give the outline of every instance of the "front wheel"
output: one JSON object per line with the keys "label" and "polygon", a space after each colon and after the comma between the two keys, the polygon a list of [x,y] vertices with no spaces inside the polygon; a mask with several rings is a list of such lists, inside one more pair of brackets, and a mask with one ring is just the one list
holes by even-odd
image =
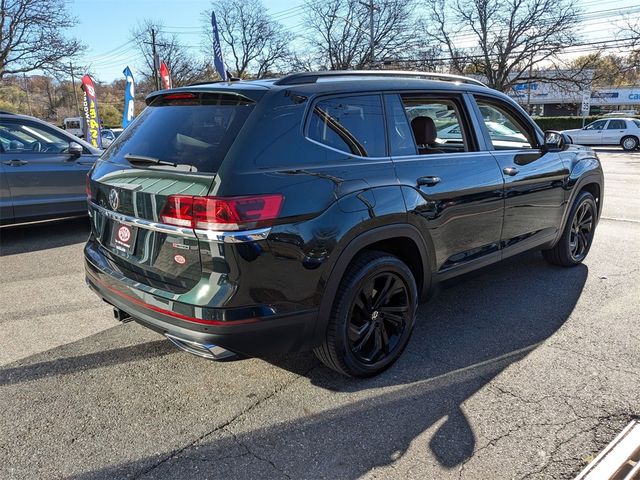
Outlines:
{"label": "front wheel", "polygon": [[639,143],[638,138],[634,136],[627,136],[623,138],[622,137],[620,145],[626,151],[632,151],[639,147]]}
{"label": "front wheel", "polygon": [[577,265],[585,259],[591,246],[594,236],[597,218],[597,206],[594,198],[592,194],[586,191],[580,193],[576,199],[569,214],[562,236],[556,245],[551,249],[543,251],[544,258],[552,264],[569,267]]}
{"label": "front wheel", "polygon": [[378,374],[397,360],[407,344],[414,325],[418,298],[416,283],[411,270],[397,257],[382,252],[368,251],[357,256],[348,268],[337,292],[324,342],[313,351],[317,357],[327,366],[345,375],[353,377],[368,377]]}

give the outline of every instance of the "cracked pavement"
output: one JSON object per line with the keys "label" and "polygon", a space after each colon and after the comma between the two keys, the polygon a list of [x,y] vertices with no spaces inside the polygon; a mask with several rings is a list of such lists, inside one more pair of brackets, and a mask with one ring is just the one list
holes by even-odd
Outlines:
{"label": "cracked pavement", "polygon": [[633,418],[640,418],[640,197],[640,155],[602,149],[606,185],[604,211],[590,255],[583,266],[565,270],[547,265],[538,253],[526,254],[455,282],[419,310],[418,323],[408,348],[397,364],[377,378],[358,381],[345,379],[318,364],[312,354],[214,363],[179,352],[159,336],[135,324],[118,325],[108,308],[84,286],[81,253],[87,228],[84,220],[0,231],[0,334],[4,341],[0,356],[0,478],[157,479],[274,478],[571,479]]}

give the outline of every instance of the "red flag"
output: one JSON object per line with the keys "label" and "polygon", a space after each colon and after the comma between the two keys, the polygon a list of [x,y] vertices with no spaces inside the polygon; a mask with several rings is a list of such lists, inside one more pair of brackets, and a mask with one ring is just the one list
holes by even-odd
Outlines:
{"label": "red flag", "polygon": [[170,73],[166,65],[163,60],[160,66],[160,75],[162,80],[163,88],[167,89],[171,88],[171,84]]}

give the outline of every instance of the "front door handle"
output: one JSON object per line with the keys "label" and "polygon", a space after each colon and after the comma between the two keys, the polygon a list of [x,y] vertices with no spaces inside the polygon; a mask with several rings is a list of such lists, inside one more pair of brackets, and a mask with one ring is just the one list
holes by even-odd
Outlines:
{"label": "front door handle", "polygon": [[417,185],[420,186],[433,186],[437,184],[441,181],[440,177],[434,176],[422,176],[424,177],[419,177],[417,180]]}
{"label": "front door handle", "polygon": [[3,164],[11,166],[22,166],[28,164],[28,162],[23,160],[14,159],[9,161],[3,162]]}
{"label": "front door handle", "polygon": [[519,171],[518,168],[514,167],[505,167],[503,170],[504,175],[513,176],[517,175]]}

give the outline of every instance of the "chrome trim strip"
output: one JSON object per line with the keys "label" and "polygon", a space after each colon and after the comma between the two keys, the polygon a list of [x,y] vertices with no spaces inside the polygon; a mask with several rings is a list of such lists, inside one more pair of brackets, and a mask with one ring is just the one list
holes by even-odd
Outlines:
{"label": "chrome trim strip", "polygon": [[190,228],[181,227],[154,222],[111,211],[92,202],[89,202],[89,207],[95,209],[103,215],[111,219],[127,225],[146,229],[162,233],[197,239],[201,239],[223,243],[242,243],[263,240],[267,238],[271,230],[271,227],[242,231],[218,231],[198,229],[194,230]]}
{"label": "chrome trim strip", "polygon": [[176,226],[158,223],[118,213],[104,208],[92,202],[89,202],[90,207],[98,211],[103,215],[111,219],[127,225],[146,229],[162,233],[181,236],[183,237],[196,238],[194,231],[190,228],[187,228]]}
{"label": "chrome trim strip", "polygon": [[198,238],[203,238],[209,240],[225,243],[240,243],[263,240],[266,240],[272,228],[269,227],[259,229],[243,231],[217,231],[196,229],[195,233]]}

